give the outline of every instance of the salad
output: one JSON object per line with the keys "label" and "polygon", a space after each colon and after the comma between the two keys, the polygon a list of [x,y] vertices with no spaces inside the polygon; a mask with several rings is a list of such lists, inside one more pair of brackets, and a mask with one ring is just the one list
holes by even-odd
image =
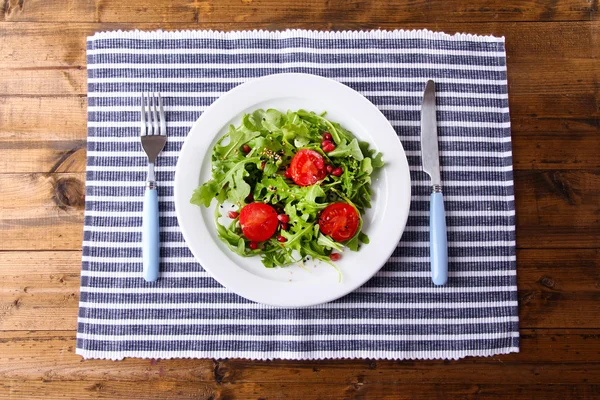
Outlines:
{"label": "salad", "polygon": [[[369,239],[362,231],[364,211],[371,206],[371,176],[374,170],[383,166],[382,154],[370,149],[368,143],[359,141],[338,123],[328,120],[325,115],[303,110],[282,112],[274,109],[258,110],[244,115],[240,126],[230,126],[228,132],[215,145],[212,152],[212,178],[197,188],[191,199],[191,203],[208,208],[216,198],[215,222],[219,238],[234,252],[242,256],[260,256],[265,267],[287,266],[311,258],[329,263],[339,260],[345,247],[357,252],[362,244],[368,244]],[[231,219],[229,224],[221,224],[223,215]]]}

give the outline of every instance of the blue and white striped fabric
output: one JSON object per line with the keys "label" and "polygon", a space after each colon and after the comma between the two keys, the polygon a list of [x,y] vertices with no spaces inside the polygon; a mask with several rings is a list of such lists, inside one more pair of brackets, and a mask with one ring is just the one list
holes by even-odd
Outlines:
{"label": "blue and white striped fabric", "polygon": [[[120,359],[124,357],[164,358],[187,357],[273,359],[373,358],[378,359],[425,359],[491,355],[518,351],[518,331],[515,244],[515,216],[504,38],[444,34],[425,31],[317,32],[294,30],[282,32],[101,32],[87,40],[89,118],[86,203],[77,353],[87,358]],[[409,159],[413,183],[412,208],[405,233],[393,257],[373,279],[357,291],[333,303],[302,309],[277,308],[256,304],[235,295],[215,282],[192,257],[178,228],[173,203],[173,181],[178,152],[192,124],[215,99],[237,85],[257,77],[282,72],[312,73],[335,79],[366,95],[386,116],[398,132]],[[141,276],[141,216],[146,160],[139,143],[139,98],[142,91],[161,92],[166,104],[169,142],[157,165],[161,211],[162,275],[157,283],[146,283]],[[442,173],[447,218],[450,262],[449,283],[443,288],[431,284],[428,259],[428,179],[420,167],[419,110],[425,82],[430,78],[436,80]]]}

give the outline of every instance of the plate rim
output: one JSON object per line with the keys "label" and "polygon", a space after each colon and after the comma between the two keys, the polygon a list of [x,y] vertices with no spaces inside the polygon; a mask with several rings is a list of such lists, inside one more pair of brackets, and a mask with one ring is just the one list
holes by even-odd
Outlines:
{"label": "plate rim", "polygon": [[[196,259],[212,278],[231,291],[249,300],[268,305],[283,307],[304,307],[326,303],[342,297],[362,286],[380,270],[395,250],[404,232],[410,211],[412,185],[407,157],[401,142],[391,124],[378,108],[359,92],[335,80],[316,75],[301,73],[278,73],[252,79],[233,88],[214,101],[193,124],[184,141],[178,156],[174,180],[174,202],[177,219],[181,232],[186,244]],[[182,192],[183,179],[185,174],[182,160],[186,159],[193,139],[189,139],[211,118],[218,120],[218,116],[213,117],[221,108],[234,100],[243,105],[242,96],[234,97],[256,86],[267,84],[278,86],[287,80],[293,80],[295,85],[301,80],[308,84],[318,84],[331,87],[338,91],[350,93],[356,102],[369,109],[370,113],[376,115],[380,123],[385,123],[396,139],[399,154],[393,153],[396,160],[403,164],[401,170],[403,177],[390,177],[404,182],[404,209],[396,214],[395,244],[384,252],[386,258],[380,256],[376,266],[371,273],[365,275],[362,279],[353,281],[351,285],[334,282],[339,290],[328,294],[319,293],[317,297],[303,298],[299,301],[297,296],[293,301],[284,296],[297,290],[304,282],[299,282],[292,286],[258,277],[239,266],[231,259],[227,261],[220,257],[208,254],[202,254],[199,244],[190,240],[193,235],[188,229],[187,220],[182,213],[185,208],[190,206],[189,198],[184,198]],[[259,278],[262,284],[270,287],[271,293],[258,292],[250,290],[236,282],[226,278],[217,268],[210,267],[216,257],[219,261],[235,265],[242,276],[250,282]],[[195,141],[212,142],[222,130],[224,125],[220,125],[213,133]],[[255,101],[243,107],[237,107],[229,116],[237,116],[245,109],[261,102]],[[199,173],[201,172],[205,157],[211,153],[210,144],[202,156],[198,157]],[[277,294],[284,295],[281,301],[273,301],[273,298],[278,298]],[[307,284],[313,287],[318,286],[314,282]],[[383,208],[385,213],[389,205]],[[403,207],[394,207],[400,211]],[[369,246],[376,246],[372,242]]]}

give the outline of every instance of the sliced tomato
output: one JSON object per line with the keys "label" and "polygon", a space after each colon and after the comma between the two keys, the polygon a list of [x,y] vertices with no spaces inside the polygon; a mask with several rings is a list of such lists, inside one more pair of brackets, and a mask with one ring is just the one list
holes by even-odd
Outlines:
{"label": "sliced tomato", "polygon": [[323,234],[331,236],[335,241],[342,242],[348,240],[355,235],[359,224],[359,216],[357,210],[349,204],[342,202],[330,204],[324,209],[319,218],[319,226],[320,230]]}
{"label": "sliced tomato", "polygon": [[239,219],[243,234],[247,238],[252,241],[259,242],[267,240],[275,233],[279,223],[276,210],[271,206],[267,204],[258,202],[254,202],[243,207],[239,215]]}
{"label": "sliced tomato", "polygon": [[307,186],[312,185],[325,178],[327,174],[325,162],[321,154],[313,150],[303,149],[296,153],[291,162],[290,169],[291,177],[296,184],[300,186]]}

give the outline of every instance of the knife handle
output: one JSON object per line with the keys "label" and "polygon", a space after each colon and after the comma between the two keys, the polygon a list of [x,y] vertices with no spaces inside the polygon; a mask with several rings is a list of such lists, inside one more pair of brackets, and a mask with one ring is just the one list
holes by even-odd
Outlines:
{"label": "knife handle", "polygon": [[447,236],[445,212],[443,198],[443,196],[438,186],[430,197],[430,260],[431,264],[432,280],[435,285],[443,285],[447,283],[448,275],[448,257]]}

